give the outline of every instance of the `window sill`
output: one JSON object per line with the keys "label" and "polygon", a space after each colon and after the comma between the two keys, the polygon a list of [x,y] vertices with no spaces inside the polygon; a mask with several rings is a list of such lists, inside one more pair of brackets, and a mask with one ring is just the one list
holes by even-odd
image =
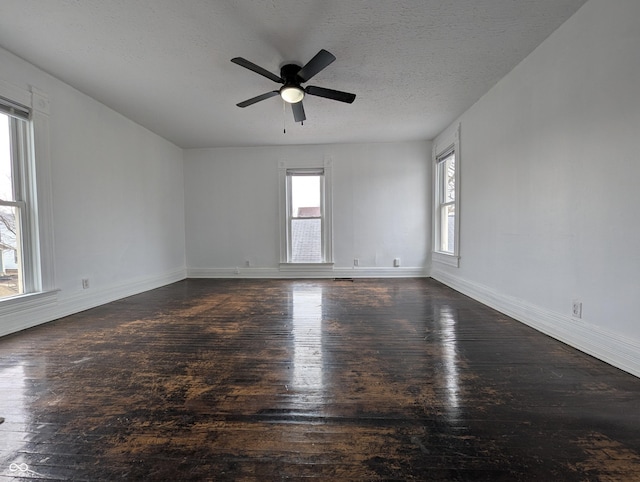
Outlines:
{"label": "window sill", "polygon": [[334,263],[280,263],[279,267],[281,271],[285,270],[298,271],[306,271],[310,269],[317,270],[325,270],[329,271],[333,270]]}
{"label": "window sill", "polygon": [[432,261],[457,268],[459,267],[459,263],[460,257],[455,255],[441,252],[432,252]]}
{"label": "window sill", "polygon": [[18,310],[32,309],[54,304],[57,300],[57,296],[58,290],[24,294],[11,297],[0,300],[0,317],[14,312]]}

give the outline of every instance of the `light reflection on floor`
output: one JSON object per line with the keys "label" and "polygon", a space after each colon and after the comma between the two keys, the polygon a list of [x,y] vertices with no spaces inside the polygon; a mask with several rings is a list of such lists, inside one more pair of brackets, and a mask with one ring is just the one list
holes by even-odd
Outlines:
{"label": "light reflection on floor", "polygon": [[456,318],[450,307],[437,307],[435,319],[440,327],[441,333],[440,337],[444,370],[444,384],[446,388],[447,400],[446,406],[448,414],[451,419],[458,419],[460,414],[459,397],[460,390],[459,369],[457,363],[458,357],[457,348],[456,325]]}
{"label": "light reflection on floor", "polygon": [[27,398],[27,380],[23,363],[0,370],[0,416],[6,420],[0,426],[0,475],[7,476],[17,476],[17,468],[28,461],[21,457],[16,458],[15,454],[26,445],[25,434],[29,432],[27,428],[28,418],[26,410]]}
{"label": "light reflection on floor", "polygon": [[293,304],[292,329],[294,354],[293,359],[293,371],[291,383],[291,388],[298,393],[304,393],[308,401],[312,401],[313,395],[320,396],[324,388],[323,375],[322,330],[322,286],[302,285],[294,287],[292,295]]}

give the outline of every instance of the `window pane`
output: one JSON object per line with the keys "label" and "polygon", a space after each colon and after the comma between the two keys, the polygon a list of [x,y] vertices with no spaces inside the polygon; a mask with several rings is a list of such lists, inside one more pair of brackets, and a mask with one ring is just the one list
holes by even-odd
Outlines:
{"label": "window pane", "polygon": [[321,216],[320,189],[321,176],[291,176],[291,195],[292,217],[299,217],[304,218]]}
{"label": "window pane", "polygon": [[444,203],[455,201],[455,155],[453,154],[444,161]]}
{"label": "window pane", "polygon": [[23,293],[21,253],[20,250],[21,241],[19,215],[19,208],[8,206],[0,206],[0,298],[17,295]]}
{"label": "window pane", "polygon": [[322,245],[321,241],[322,237],[322,223],[321,219],[291,219],[291,262],[298,263],[318,263],[323,261],[322,256]]}
{"label": "window pane", "polygon": [[10,143],[10,118],[4,114],[0,114],[0,200],[11,201],[15,201],[12,185],[12,165]]}
{"label": "window pane", "polygon": [[440,251],[444,252],[453,253],[455,252],[455,205],[441,206],[440,233]]}

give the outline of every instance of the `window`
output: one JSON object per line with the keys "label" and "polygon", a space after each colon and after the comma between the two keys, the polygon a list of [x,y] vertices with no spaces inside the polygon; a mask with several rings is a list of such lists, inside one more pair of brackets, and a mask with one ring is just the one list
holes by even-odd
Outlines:
{"label": "window", "polygon": [[332,258],[331,237],[330,167],[287,167],[281,162],[282,223],[281,263],[290,264],[322,264],[331,263]]}
{"label": "window", "polygon": [[434,188],[435,195],[434,230],[434,260],[458,267],[459,214],[458,203],[459,166],[458,133],[456,132],[455,139],[453,143],[435,155]]}
{"label": "window", "polygon": [[35,219],[32,157],[30,153],[31,140],[30,133],[29,111],[21,106],[0,99],[0,299],[36,291],[39,287],[39,281],[36,272],[37,259],[35,242]]}
{"label": "window", "polygon": [[437,218],[439,238],[438,238],[437,251],[450,254],[455,254],[455,232],[456,228],[455,223],[456,214],[455,209],[455,190],[456,186],[455,179],[455,151],[452,150],[444,156],[438,158],[436,169],[438,197],[438,209]]}
{"label": "window", "polygon": [[290,194],[288,210],[289,214],[289,250],[290,262],[297,263],[317,263],[324,262],[322,236],[323,225],[322,206],[322,190],[324,173],[319,171],[312,171],[306,172],[295,171],[287,173],[288,188]]}

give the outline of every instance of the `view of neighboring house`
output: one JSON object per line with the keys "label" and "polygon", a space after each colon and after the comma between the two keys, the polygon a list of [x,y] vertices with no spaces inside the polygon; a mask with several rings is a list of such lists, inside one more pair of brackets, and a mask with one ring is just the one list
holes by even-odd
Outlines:
{"label": "view of neighboring house", "polygon": [[0,249],[2,253],[0,257],[0,275],[15,274],[18,268],[17,264],[16,235],[8,226],[13,226],[15,225],[13,213],[6,213],[4,212],[0,214]]}
{"label": "view of neighboring house", "polygon": [[0,212],[0,298],[7,296],[13,296],[19,293],[18,284],[18,269],[16,243],[16,236],[14,231],[9,228],[15,226],[15,220],[12,212]]}
{"label": "view of neighboring house", "polygon": [[322,262],[322,257],[321,244],[322,229],[321,211],[319,206],[317,207],[299,207],[296,216],[292,221],[291,231],[292,241],[292,260],[295,262]]}

